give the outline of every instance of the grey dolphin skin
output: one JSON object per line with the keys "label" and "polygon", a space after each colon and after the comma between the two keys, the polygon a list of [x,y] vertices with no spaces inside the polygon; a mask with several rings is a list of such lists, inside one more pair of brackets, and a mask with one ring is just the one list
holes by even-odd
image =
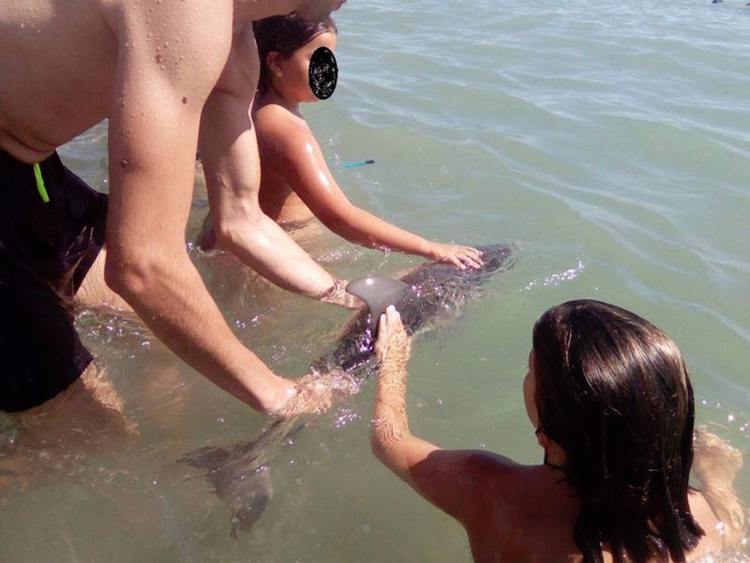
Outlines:
{"label": "grey dolphin skin", "polygon": [[405,283],[399,280],[374,276],[353,280],[347,286],[346,291],[351,294],[356,296],[363,300],[367,305],[372,319],[378,319],[388,306],[399,302],[406,294],[409,290],[409,286]]}
{"label": "grey dolphin skin", "polygon": [[[308,416],[274,422],[257,440],[226,446],[206,446],[188,454],[179,461],[206,471],[205,475],[219,497],[231,507],[233,513],[230,534],[235,538],[238,531],[248,531],[259,520],[273,495],[268,464],[287,441],[309,423],[312,417]],[[508,245],[497,244],[477,247],[483,252],[482,268],[462,270],[452,265],[437,263],[425,263],[399,278],[405,285],[401,295],[395,302],[407,332],[411,335],[434,328],[457,316],[462,305],[481,297],[481,284],[494,274],[509,269],[515,264],[517,255]],[[333,349],[311,363],[311,370],[320,374],[342,369],[360,385],[377,371],[376,363],[371,360],[375,342],[374,326],[378,316],[373,317],[367,309],[358,313],[349,323]],[[384,307],[382,297],[389,304],[402,285],[382,282],[387,278],[371,278],[379,281],[368,284],[362,281],[370,290],[355,286],[353,290],[372,300],[372,307],[377,311]]]}

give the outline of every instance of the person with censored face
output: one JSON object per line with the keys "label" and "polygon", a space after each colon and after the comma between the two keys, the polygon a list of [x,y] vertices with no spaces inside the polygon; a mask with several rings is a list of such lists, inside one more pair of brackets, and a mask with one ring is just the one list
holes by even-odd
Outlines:
{"label": "person with censored face", "polygon": [[[23,411],[47,402],[84,379],[94,364],[74,329],[72,310],[77,303],[105,303],[134,310],[153,333],[180,357],[219,386],[260,412],[285,414],[290,405],[313,404],[298,397],[311,392],[275,374],[233,335],[187,254],[185,232],[194,181],[194,161],[199,141],[205,169],[214,183],[238,185],[256,193],[259,182],[258,150],[250,113],[260,67],[251,24],[254,20],[291,12],[315,22],[341,6],[344,0],[164,0],[157,3],[122,0],[29,0],[0,4],[0,174],[0,354],[5,359],[0,376],[0,411]],[[245,247],[256,268],[276,282],[312,296],[333,292],[335,280],[303,252],[258,206],[245,208],[252,243]],[[104,119],[109,119],[109,196],[93,191],[62,164],[55,149]]]}
{"label": "person with censored face", "polygon": [[[373,248],[403,252],[453,264],[462,269],[481,265],[481,252],[471,247],[433,242],[391,224],[352,204],[337,184],[326,163],[319,145],[300,110],[300,104],[328,99],[335,90],[338,74],[335,56],[337,29],[331,17],[314,24],[293,14],[265,19],[255,23],[255,35],[261,61],[258,95],[253,116],[256,125],[261,158],[261,184],[259,196],[263,211],[299,239],[319,231],[316,217],[333,232],[353,243]],[[227,228],[227,219],[214,215],[208,223],[217,233]],[[243,191],[234,189],[231,193],[240,197]]]}

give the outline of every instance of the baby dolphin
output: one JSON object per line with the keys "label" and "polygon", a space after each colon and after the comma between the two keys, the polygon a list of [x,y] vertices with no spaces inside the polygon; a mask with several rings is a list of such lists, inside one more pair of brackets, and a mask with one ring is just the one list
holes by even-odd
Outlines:
{"label": "baby dolphin", "polygon": [[[445,322],[455,319],[463,305],[482,297],[481,286],[492,276],[514,266],[517,256],[513,248],[502,244],[476,247],[483,252],[481,268],[461,269],[445,263],[426,263],[401,276],[399,280],[371,276],[350,282],[347,291],[361,298],[371,311],[360,310],[350,321],[333,348],[310,363],[311,372],[320,374],[342,372],[355,381],[357,388],[377,373],[378,365],[372,360],[375,344],[375,330],[379,316],[389,304],[395,304],[408,334],[412,335],[445,326]],[[250,530],[260,519],[272,500],[273,492],[269,465],[288,440],[302,430],[312,418],[308,415],[275,422],[254,441],[228,445],[205,446],[186,455],[180,461],[201,470],[218,496],[228,504],[232,511],[230,534],[235,538],[238,532]]]}

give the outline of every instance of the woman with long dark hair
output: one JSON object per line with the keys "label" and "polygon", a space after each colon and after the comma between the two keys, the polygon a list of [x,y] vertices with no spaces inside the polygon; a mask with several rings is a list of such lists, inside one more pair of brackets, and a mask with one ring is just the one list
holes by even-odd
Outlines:
{"label": "woman with long dark hair", "polygon": [[[742,526],[744,514],[721,524],[705,497],[688,485],[694,453],[694,396],[686,367],[678,347],[662,330],[627,310],[598,301],[583,300],[564,303],[545,312],[533,327],[533,345],[523,389],[527,411],[544,454],[544,465],[525,466],[486,451],[444,451],[409,434],[405,400],[406,366],[410,346],[394,309],[381,318],[377,352],[381,363],[371,436],[373,449],[382,462],[430,501],[460,521],[468,532],[475,560],[486,561],[683,562],[722,550],[728,526]],[[736,469],[723,486],[729,488]]]}

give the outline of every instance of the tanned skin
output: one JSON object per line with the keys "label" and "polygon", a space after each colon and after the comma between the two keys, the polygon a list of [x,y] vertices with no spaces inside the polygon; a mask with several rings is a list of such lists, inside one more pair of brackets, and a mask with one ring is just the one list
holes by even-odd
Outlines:
{"label": "tanned skin", "polygon": [[[188,256],[184,239],[194,180],[194,162],[200,131],[205,166],[210,174],[257,174],[257,151],[249,118],[240,128],[236,124],[240,112],[233,94],[235,77],[246,70],[234,67],[235,49],[242,49],[245,61],[251,20],[296,11],[308,20],[318,18],[341,6],[341,0],[174,0],[134,2],[130,0],[8,0],[0,5],[0,147],[21,161],[32,164],[48,157],[56,148],[108,117],[110,197],[106,236],[107,256],[103,270],[107,285],[121,296],[166,345],[210,380],[260,412],[280,412],[295,393],[295,383],[278,376],[234,337]],[[317,287],[296,287],[301,294],[333,289],[333,279],[320,274],[320,269],[309,257],[306,262],[293,240],[272,234],[263,235],[277,258],[286,256],[303,275],[308,266]],[[258,268],[263,272],[281,271],[280,278],[293,288],[297,281],[271,264],[262,269],[268,248],[258,254]],[[234,145],[246,141],[256,156],[255,162],[236,161]],[[244,97],[245,116],[249,115],[251,101]]]}
{"label": "tanned skin", "polygon": [[[410,434],[406,399],[407,367],[411,346],[398,314],[392,306],[380,318],[376,351],[380,366],[371,431],[371,448],[381,462],[427,500],[459,521],[467,532],[475,562],[479,563],[534,562],[580,562],[583,558],[573,539],[573,528],[581,503],[568,487],[561,472],[553,467],[564,462],[565,454],[561,447],[541,432],[537,438],[547,454],[548,464],[527,466],[500,455],[480,450],[446,450]],[[717,514],[721,514],[721,507],[709,505],[706,496],[694,490],[689,497],[691,513],[706,533],[687,561],[696,561],[729,545],[733,535],[719,533]],[[524,395],[532,424],[538,428],[538,416],[534,399],[533,354],[531,354],[529,373],[524,382]],[[710,491],[730,484],[739,465],[734,461],[735,470],[728,478],[716,472],[700,479],[721,481]],[[699,460],[706,448],[696,448],[696,464],[704,466]],[[606,545],[603,552],[605,562],[614,561]],[[734,520],[724,521],[725,528],[740,520],[736,511]]]}
{"label": "tanned skin", "polygon": [[462,269],[481,266],[481,251],[467,246],[434,242],[391,224],[352,204],[338,185],[327,165],[320,147],[300,110],[300,103],[317,101],[308,81],[309,62],[314,52],[322,46],[335,52],[337,36],[332,30],[321,33],[288,57],[272,52],[265,57],[269,78],[263,94],[257,102],[254,116],[258,132],[262,168],[260,192],[260,203],[263,210],[280,224],[303,224],[316,217],[335,233],[353,243],[368,247],[402,252],[452,264]]}

